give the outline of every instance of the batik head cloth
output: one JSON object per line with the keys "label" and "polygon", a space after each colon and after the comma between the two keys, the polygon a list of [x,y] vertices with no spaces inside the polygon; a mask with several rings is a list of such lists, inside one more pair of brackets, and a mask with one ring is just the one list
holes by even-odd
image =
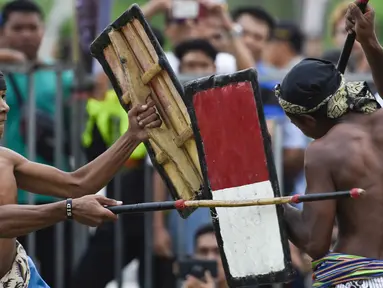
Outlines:
{"label": "batik head cloth", "polygon": [[327,117],[334,119],[339,118],[350,111],[367,114],[374,112],[381,107],[372,94],[366,82],[362,81],[358,82],[346,82],[343,76],[331,62],[312,58],[308,58],[303,60],[298,64],[287,74],[282,83],[276,86],[275,93],[278,98],[279,103],[286,113],[296,115],[309,114],[317,111],[324,106],[327,105]]}

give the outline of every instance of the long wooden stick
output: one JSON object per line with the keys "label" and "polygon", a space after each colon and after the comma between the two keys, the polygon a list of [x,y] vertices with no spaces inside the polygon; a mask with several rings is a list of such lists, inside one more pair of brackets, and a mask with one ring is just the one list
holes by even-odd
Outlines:
{"label": "long wooden stick", "polygon": [[[345,73],[345,70],[347,66],[348,61],[350,57],[354,42],[355,42],[356,36],[355,32],[353,33],[348,35],[345,42],[343,49],[341,53],[339,61],[337,65],[337,69],[343,74]],[[361,9],[362,13],[365,13],[366,8],[369,1],[370,0],[359,0],[357,6]]]}
{"label": "long wooden stick", "polygon": [[153,211],[172,210],[176,209],[181,210],[191,207],[207,207],[211,208],[216,207],[242,207],[251,206],[274,205],[290,203],[296,203],[318,201],[346,198],[358,198],[366,193],[365,189],[355,188],[348,191],[331,192],[303,195],[298,195],[283,197],[268,198],[249,200],[194,200],[188,201],[184,200],[157,202],[152,202],[108,207],[114,214],[131,213],[140,213]]}

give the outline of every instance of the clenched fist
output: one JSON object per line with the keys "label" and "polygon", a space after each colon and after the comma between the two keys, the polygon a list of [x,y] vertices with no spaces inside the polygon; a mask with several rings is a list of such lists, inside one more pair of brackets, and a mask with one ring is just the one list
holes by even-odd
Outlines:
{"label": "clenched fist", "polygon": [[373,9],[370,5],[367,5],[364,15],[355,2],[350,4],[347,11],[346,16],[346,29],[348,33],[356,32],[356,40],[362,44],[367,42],[376,38],[375,29],[375,13]]}
{"label": "clenched fist", "polygon": [[148,134],[146,130],[147,129],[160,127],[163,124],[155,108],[153,100],[144,105],[137,105],[132,108],[128,113],[129,121],[129,127],[128,131],[133,137],[142,142],[148,140]]}
{"label": "clenched fist", "polygon": [[73,199],[72,205],[72,209],[73,219],[78,222],[85,225],[89,226],[94,227],[98,226],[107,221],[113,221],[117,220],[117,216],[112,212],[104,206],[114,206],[121,205],[122,202],[107,198],[103,196],[99,195],[88,195],[80,198]]}

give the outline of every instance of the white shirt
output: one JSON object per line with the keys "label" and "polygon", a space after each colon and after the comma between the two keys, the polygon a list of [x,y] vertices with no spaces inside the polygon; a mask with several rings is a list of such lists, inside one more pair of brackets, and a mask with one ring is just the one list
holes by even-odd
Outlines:
{"label": "white shirt", "polygon": [[[217,69],[216,74],[228,74],[235,73],[237,70],[236,60],[235,57],[230,54],[226,53],[218,53],[215,63]],[[174,71],[176,75],[179,74],[179,61],[177,57],[175,56],[173,52],[165,52],[165,54],[167,58],[170,65]]]}

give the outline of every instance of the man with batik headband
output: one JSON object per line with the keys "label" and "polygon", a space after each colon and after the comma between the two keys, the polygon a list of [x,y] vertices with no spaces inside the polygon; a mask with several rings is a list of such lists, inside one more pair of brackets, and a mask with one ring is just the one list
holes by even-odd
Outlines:
{"label": "man with batik headband", "polygon": [[[276,87],[276,94],[281,105],[292,122],[307,136],[315,139],[306,150],[305,161],[305,173],[307,185],[306,194],[345,190],[359,187],[367,191],[366,196],[359,201],[345,200],[331,200],[305,203],[301,212],[288,204],[283,205],[286,228],[290,240],[300,249],[308,254],[313,260],[313,287],[383,287],[383,219],[381,215],[383,204],[383,111],[369,89],[365,82],[348,82],[331,62],[315,59],[305,59],[295,66],[286,76],[282,83]],[[380,71],[383,66],[383,50],[378,41],[374,29],[374,11],[369,6],[364,16],[355,4],[350,4],[347,15],[347,31],[356,31],[356,40],[359,41],[369,62],[379,94],[383,95],[383,76]],[[338,223],[338,235],[336,243],[330,251],[334,221]]]}
{"label": "man with batik headband", "polygon": [[331,120],[335,121],[344,115],[349,112],[355,112],[369,114],[377,110],[380,106],[364,81],[356,82],[346,82],[344,77],[331,62],[319,59],[307,58],[297,64],[285,78],[281,85],[277,85],[275,92],[280,105],[288,115],[297,116],[307,114],[321,114]]}

